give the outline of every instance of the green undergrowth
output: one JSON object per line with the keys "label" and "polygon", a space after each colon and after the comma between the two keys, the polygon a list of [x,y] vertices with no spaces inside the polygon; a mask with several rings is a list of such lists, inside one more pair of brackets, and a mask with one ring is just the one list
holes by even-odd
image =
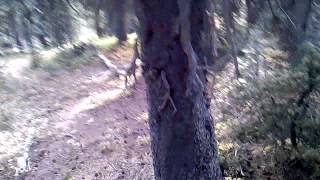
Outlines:
{"label": "green undergrowth", "polygon": [[[62,69],[73,69],[89,63],[94,60],[97,55],[98,51],[106,53],[114,51],[119,45],[118,40],[114,36],[102,37],[104,38],[93,39],[88,43],[81,43],[68,47],[61,49],[53,49],[44,51],[37,53],[33,53],[32,60],[32,66],[34,69],[39,68],[46,71],[51,72],[55,72]],[[137,35],[134,33],[128,35],[128,40],[126,43],[133,45]]]}
{"label": "green undergrowth", "polygon": [[103,37],[105,38],[95,39],[88,43],[81,43],[68,47],[61,49],[53,49],[45,51],[38,53],[33,53],[32,66],[34,69],[38,68],[50,72],[54,72],[58,70],[65,69],[74,69],[87,64],[96,58],[98,51],[107,52],[112,50],[117,47],[118,43],[117,39],[114,37]]}
{"label": "green undergrowth", "polygon": [[301,49],[304,55],[299,61],[287,69],[275,70],[274,74],[262,80],[252,81],[244,85],[239,85],[233,98],[236,106],[243,112],[247,122],[242,123],[232,134],[234,141],[232,150],[228,151],[222,151],[220,157],[221,163],[226,175],[234,177],[240,177],[246,179],[282,179],[295,180],[320,179],[320,85],[320,54],[310,45],[305,45]]}

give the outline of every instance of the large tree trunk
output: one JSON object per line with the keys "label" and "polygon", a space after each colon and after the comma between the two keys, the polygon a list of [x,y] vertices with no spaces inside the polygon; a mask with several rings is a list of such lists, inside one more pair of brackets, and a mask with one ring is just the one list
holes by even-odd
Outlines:
{"label": "large tree trunk", "polygon": [[114,13],[113,18],[116,18],[113,20],[114,24],[114,28],[113,28],[115,35],[118,39],[120,43],[127,40],[127,25],[126,20],[127,22],[126,11],[126,1],[128,0],[114,0],[113,5],[114,5],[114,9],[113,11]]}
{"label": "large tree trunk", "polygon": [[207,36],[200,36],[201,32],[207,34],[209,30],[204,28],[207,20],[206,10],[209,0],[139,0],[136,2],[137,8],[137,13],[140,24],[140,32],[143,67],[143,75],[147,85],[147,93],[149,105],[150,125],[155,174],[156,180],[188,180],[211,180],[222,179],[219,165],[217,161],[217,155],[214,130],[211,116],[209,110],[209,105],[206,90],[205,69],[201,68],[197,65],[204,61],[204,57],[211,58],[207,56],[207,44],[203,44],[203,39]]}

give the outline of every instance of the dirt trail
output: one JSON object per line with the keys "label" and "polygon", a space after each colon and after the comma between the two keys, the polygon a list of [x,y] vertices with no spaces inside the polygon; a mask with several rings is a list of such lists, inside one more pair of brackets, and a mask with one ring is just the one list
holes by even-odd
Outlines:
{"label": "dirt trail", "polygon": [[[122,77],[113,77],[111,72],[106,69],[102,63],[97,60],[88,65],[69,72],[61,71],[58,75],[52,76],[45,72],[28,70],[22,73],[19,69],[13,72],[19,72],[19,76],[10,76],[11,80],[7,85],[14,84],[15,91],[11,94],[20,104],[25,103],[24,109],[20,112],[22,120],[27,110],[36,109],[38,120],[42,121],[35,123],[37,117],[33,113],[29,121],[18,122],[19,126],[15,126],[4,133],[11,134],[21,133],[21,142],[7,143],[2,147],[18,149],[10,155],[17,156],[16,152],[22,157],[9,160],[13,165],[23,160],[22,164],[27,172],[19,174],[16,179],[40,179],[49,180],[72,179],[131,179],[152,179],[153,174],[151,162],[147,118],[147,109],[144,82],[140,76],[135,88],[124,89],[124,82]],[[26,141],[26,135],[30,128],[34,130],[29,139],[31,146],[20,147],[21,143]],[[15,179],[12,174],[1,175],[6,172],[0,166],[0,178]],[[19,127],[26,127],[23,131]],[[2,152],[5,156],[7,152]]]}
{"label": "dirt trail", "polygon": [[[54,89],[55,97],[59,99],[57,108],[49,112],[49,123],[47,128],[43,129],[41,136],[35,139],[30,151],[31,170],[26,175],[25,179],[43,179],[47,180],[66,179],[150,179],[152,175],[147,119],[145,89],[144,81],[140,79],[136,85],[136,89],[131,88],[127,90],[123,89],[123,81],[116,78],[109,78],[110,73],[101,67],[102,65],[98,63],[85,67],[74,72],[61,75],[45,82],[46,86]],[[146,174],[146,170],[151,172]]]}

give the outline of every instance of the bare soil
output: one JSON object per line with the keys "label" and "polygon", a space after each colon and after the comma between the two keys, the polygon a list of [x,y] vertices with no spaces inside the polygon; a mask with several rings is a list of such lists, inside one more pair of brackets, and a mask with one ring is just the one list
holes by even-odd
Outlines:
{"label": "bare soil", "polygon": [[[41,125],[33,124],[29,129],[36,127],[36,133],[32,134],[30,145],[22,146],[20,150],[7,156],[5,152],[1,152],[7,161],[2,160],[2,165],[7,163],[13,165],[18,164],[14,172],[10,172],[5,168],[0,168],[0,177],[4,179],[15,179],[13,173],[17,179],[42,179],[46,180],[67,179],[141,179],[153,179],[153,174],[150,150],[147,119],[147,108],[144,82],[139,74],[139,80],[135,85],[125,90],[123,77],[114,77],[110,71],[97,59],[90,64],[68,72],[63,70],[54,76],[42,71],[26,70],[22,75],[22,79],[14,81],[17,89],[20,98],[17,103],[25,102],[29,108],[35,107],[38,116],[43,120]],[[117,65],[125,65],[128,55],[117,55],[119,49],[108,55]],[[28,128],[23,129],[13,128],[8,133],[12,134],[21,133],[23,138],[28,135]],[[3,144],[7,148],[20,147],[19,143]],[[31,118],[29,123],[31,123],[36,118]],[[12,84],[12,80],[5,85]],[[29,124],[25,122],[22,126]],[[131,84],[134,82],[132,78]]]}

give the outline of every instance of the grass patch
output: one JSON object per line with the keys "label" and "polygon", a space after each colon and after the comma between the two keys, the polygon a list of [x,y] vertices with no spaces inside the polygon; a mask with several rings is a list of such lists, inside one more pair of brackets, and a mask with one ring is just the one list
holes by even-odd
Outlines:
{"label": "grass patch", "polygon": [[[109,37],[105,37],[91,40],[91,42],[98,50],[103,51],[111,51],[119,45],[117,38],[114,36],[107,36]],[[137,37],[137,34],[135,33],[130,33],[132,34],[128,34],[127,37],[128,38],[127,43],[131,45],[134,45],[135,41]]]}
{"label": "grass patch", "polygon": [[[88,64],[92,60],[94,60],[96,55],[97,55],[97,51],[110,52],[116,49],[119,45],[117,38],[113,36],[110,36],[97,39],[93,39],[87,44],[81,43],[83,44],[76,45],[62,49],[56,49],[58,48],[42,51],[41,53],[37,53],[33,54],[33,58],[32,65],[33,68],[39,68],[51,73],[61,69],[72,69],[80,67],[82,65]],[[126,43],[133,45],[137,36],[136,32],[128,35],[128,40]]]}
{"label": "grass patch", "polygon": [[94,39],[90,42],[96,47],[97,47],[98,50],[103,51],[109,51],[116,47],[118,45],[118,41],[116,37],[112,36],[110,37],[105,37],[97,39]]}
{"label": "grass patch", "polygon": [[84,65],[88,63],[92,60],[93,60],[96,55],[97,54],[95,49],[93,48],[88,48],[81,50],[77,47],[72,47],[74,48],[69,48],[61,50],[51,50],[40,53],[34,54],[33,56],[32,67],[35,68],[39,68],[49,72],[53,72],[60,69],[70,69],[77,68],[82,65]]}

